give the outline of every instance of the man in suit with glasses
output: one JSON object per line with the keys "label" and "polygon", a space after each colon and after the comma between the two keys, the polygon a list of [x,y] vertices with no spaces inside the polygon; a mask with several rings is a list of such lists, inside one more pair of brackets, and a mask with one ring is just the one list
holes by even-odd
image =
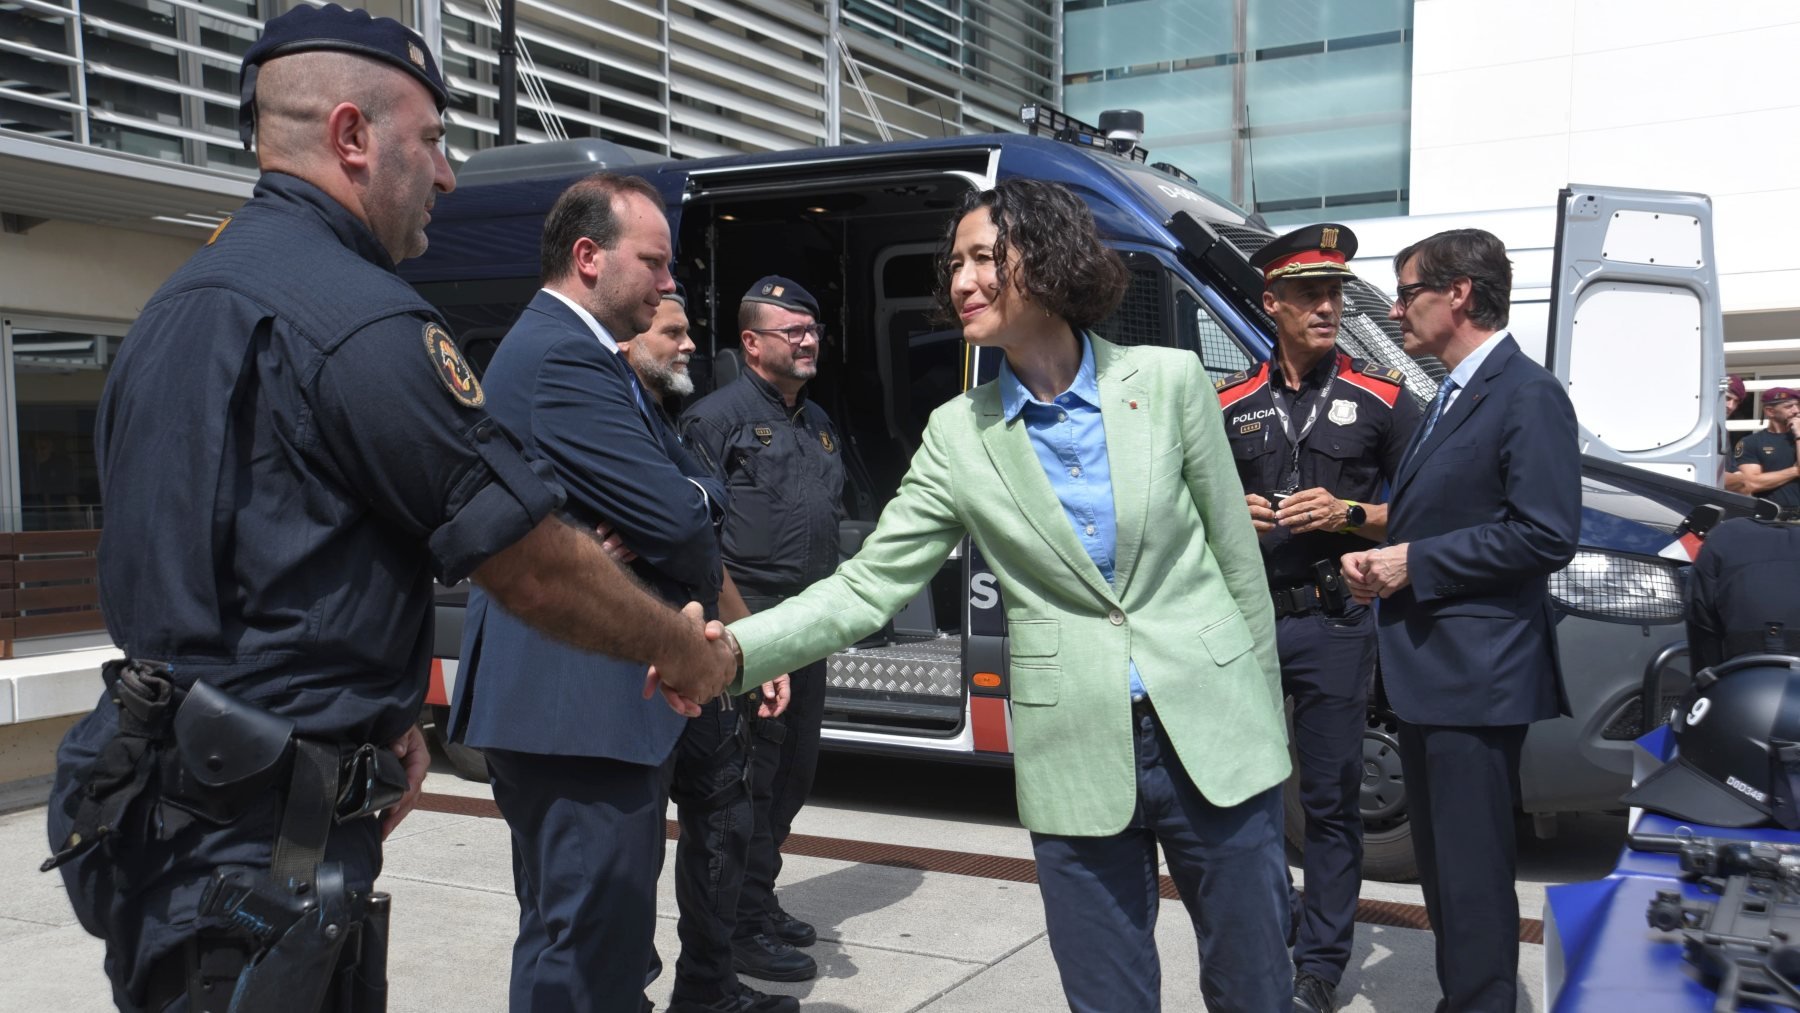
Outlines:
{"label": "man in suit with glasses", "polygon": [[[838,564],[844,466],[839,436],[823,407],[806,396],[806,386],[816,375],[824,340],[818,300],[797,281],[772,274],[753,283],[741,301],[738,320],[744,369],[737,379],[690,406],[679,423],[689,451],[725,482],[730,497],[721,536],[725,565],[751,612],[767,609],[830,574]],[[738,911],[734,949],[736,971],[767,981],[802,981],[817,975],[817,963],[800,949],[816,941],[814,927],[785,913],[772,892],[781,867],[779,849],[811,789],[817,762],[825,692],[825,663],[822,659],[792,670],[789,710],[779,718],[757,719],[753,747],[755,824]]]}

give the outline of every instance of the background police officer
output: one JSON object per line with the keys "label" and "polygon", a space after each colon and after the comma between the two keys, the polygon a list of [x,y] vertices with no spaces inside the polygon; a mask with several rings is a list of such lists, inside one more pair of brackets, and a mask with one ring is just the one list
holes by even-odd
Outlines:
{"label": "background police officer", "polygon": [[[726,479],[731,499],[723,529],[724,564],[752,612],[769,607],[831,573],[837,566],[844,469],[838,435],[823,408],[804,396],[805,384],[815,376],[823,337],[817,300],[796,281],[771,275],[753,284],[740,303],[738,324],[746,369],[734,382],[694,403],[680,422],[689,449]],[[735,946],[737,971],[767,980],[803,981],[817,974],[816,962],[793,947],[810,945],[817,937],[813,927],[786,914],[773,895],[781,864],[779,848],[810,791],[816,769],[825,690],[824,660],[791,672],[791,703],[782,718],[759,722],[754,746],[756,823],[739,909]]]}
{"label": "background police officer", "polygon": [[[339,8],[299,7],[271,21],[245,56],[241,121],[264,170],[251,200],[153,296],[124,342],[101,401],[96,439],[107,518],[100,554],[101,592],[109,633],[137,665],[108,665],[108,691],[60,745],[48,835],[82,926],[107,942],[106,968],[120,1009],[160,1009],[195,987],[193,1009],[224,1009],[240,965],[270,942],[240,934],[202,903],[218,866],[243,867],[246,884],[285,904],[293,880],[332,904],[366,897],[380,861],[380,840],[411,807],[429,760],[416,720],[430,662],[433,581],[473,580],[534,624],[581,646],[655,663],[670,702],[693,714],[734,674],[729,648],[703,637],[698,605],[681,614],[645,594],[607,557],[596,539],[553,516],[563,493],[484,412],[484,394],[435,311],[394,274],[394,262],[423,253],[430,206],[455,185],[442,150],[445,88],[424,41],[397,22]],[[318,1009],[329,974],[294,973],[349,934],[317,917],[297,921],[243,977],[252,1008]],[[336,757],[371,742],[400,757],[405,795],[380,819],[332,820],[338,780],[353,805],[365,766],[341,770]],[[176,706],[215,689],[233,694],[191,715]],[[287,744],[291,729],[290,762],[267,765],[263,749]]]}
{"label": "background police officer", "polygon": [[1781,520],[1737,518],[1720,523],[1707,534],[1688,583],[1687,629],[1692,672],[1742,655],[1756,653],[1800,655],[1800,596],[1794,594],[1800,561],[1800,518]]}
{"label": "background police officer", "polygon": [[1359,801],[1367,696],[1375,661],[1374,627],[1368,609],[1349,600],[1335,562],[1346,551],[1366,548],[1385,534],[1387,507],[1376,500],[1395,473],[1421,413],[1415,400],[1405,394],[1398,371],[1352,358],[1336,349],[1348,259],[1357,249],[1354,234],[1341,225],[1321,225],[1278,236],[1251,259],[1265,277],[1264,307],[1277,326],[1275,357],[1252,372],[1239,373],[1218,383],[1227,429],[1253,521],[1260,538],[1275,604],[1284,692],[1294,700],[1293,723],[1305,825],[1303,904],[1295,910],[1295,1006],[1307,1010],[1334,1010],[1334,991],[1349,958],[1362,852]]}
{"label": "background police officer", "polygon": [[[682,944],[668,1013],[792,1013],[800,1007],[795,997],[764,994],[740,983],[733,972],[731,944],[753,823],[752,798],[748,787],[749,741],[739,710],[726,695],[704,704],[701,715],[689,721],[664,772],[677,806],[682,830],[676,848],[675,891],[679,911],[678,934]],[[670,399],[687,396],[694,390],[687,366],[695,346],[689,334],[685,293],[665,294],[648,329],[619,344],[665,432],[672,439],[675,430],[666,410]],[[760,715],[771,718],[781,714],[787,702],[787,678],[765,683]],[[719,615],[727,623],[749,614],[727,574],[719,598]],[[632,553],[611,534],[604,542],[628,559]]]}
{"label": "background police officer", "polygon": [[1788,512],[1800,511],[1800,469],[1797,465],[1796,437],[1800,435],[1800,392],[1784,387],[1775,387],[1762,392],[1762,406],[1768,427],[1744,437],[1734,450],[1733,469],[1726,477],[1726,489],[1771,500]]}

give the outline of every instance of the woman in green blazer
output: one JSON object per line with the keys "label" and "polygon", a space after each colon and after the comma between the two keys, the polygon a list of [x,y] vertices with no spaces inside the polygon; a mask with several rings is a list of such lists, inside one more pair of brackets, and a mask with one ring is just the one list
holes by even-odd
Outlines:
{"label": "woman in green blazer", "polygon": [[1202,988],[1209,1010],[1287,1010],[1293,979],[1286,946],[1288,902],[1279,791],[1289,769],[1271,606],[1261,558],[1232,463],[1212,385],[1194,354],[1173,349],[1117,346],[1084,332],[1115,309],[1127,284],[1123,264],[1098,238],[1092,214],[1060,184],[1010,180],[966,199],[942,255],[940,301],[961,320],[966,341],[1005,353],[1000,375],[935,410],[901,487],[859,553],[805,593],[731,626],[749,686],[829,654],[873,632],[917,592],[967,534],[997,575],[1007,609],[1016,779],[1021,820],[1032,833],[1051,944],[1072,1010],[1158,1010],[1161,975],[1154,938],[1159,842],[1199,937]]}

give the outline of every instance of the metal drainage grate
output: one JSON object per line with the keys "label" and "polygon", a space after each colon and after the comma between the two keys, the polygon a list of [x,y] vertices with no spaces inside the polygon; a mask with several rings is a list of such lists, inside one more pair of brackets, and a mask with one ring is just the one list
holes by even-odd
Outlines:
{"label": "metal drainage grate", "polygon": [[[930,848],[859,841],[791,833],[781,848],[783,854],[1022,883],[1038,883],[1035,862],[1029,859],[977,854]],[[1423,930],[1431,928],[1426,910],[1419,905],[1359,898],[1355,918],[1360,923]],[[491,818],[500,817],[497,805],[488,799],[426,793],[420,796],[419,810]],[[1519,926],[1519,942],[1538,944],[1543,942],[1542,920],[1521,918]],[[1160,876],[1159,897],[1169,900],[1180,899],[1171,877]],[[665,820],[665,835],[670,841],[679,838],[678,823]]]}

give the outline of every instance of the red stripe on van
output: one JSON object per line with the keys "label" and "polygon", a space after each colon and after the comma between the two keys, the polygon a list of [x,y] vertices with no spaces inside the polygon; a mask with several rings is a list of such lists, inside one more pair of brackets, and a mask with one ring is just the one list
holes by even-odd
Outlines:
{"label": "red stripe on van", "polygon": [[1007,723],[1007,702],[1004,698],[975,696],[970,698],[970,715],[975,751],[1006,753],[1011,752]]}
{"label": "red stripe on van", "polygon": [[442,661],[434,658],[431,664],[428,693],[425,701],[426,705],[443,706],[449,705],[445,688]]}

